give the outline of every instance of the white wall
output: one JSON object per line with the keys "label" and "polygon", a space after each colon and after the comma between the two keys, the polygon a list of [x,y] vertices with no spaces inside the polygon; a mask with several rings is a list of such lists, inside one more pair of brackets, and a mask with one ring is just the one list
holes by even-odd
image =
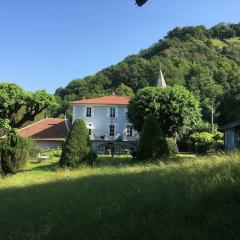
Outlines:
{"label": "white wall", "polygon": [[[92,137],[95,135],[101,136],[102,135],[109,136],[109,125],[114,123],[115,127],[115,133],[116,135],[120,134],[122,137],[125,133],[126,135],[126,128],[128,123],[129,125],[126,115],[127,110],[127,106],[104,106],[96,105],[98,106],[90,105],[74,105],[73,108],[73,121],[74,123],[75,119],[79,119],[79,118],[84,120],[86,124],[92,124],[93,129],[92,130]],[[116,117],[114,118],[110,118],[110,107],[115,107],[116,109]],[[92,107],[92,117],[86,117],[86,107]],[[132,137],[131,140],[135,140]]]}
{"label": "white wall", "polygon": [[57,149],[62,149],[62,146],[63,142],[61,141],[37,141],[36,139],[36,143],[39,148],[43,151],[45,151]]}

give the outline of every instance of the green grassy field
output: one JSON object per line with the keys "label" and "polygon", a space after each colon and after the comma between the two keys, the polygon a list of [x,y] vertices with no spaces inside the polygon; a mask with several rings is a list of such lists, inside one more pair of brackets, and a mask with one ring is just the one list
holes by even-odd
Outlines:
{"label": "green grassy field", "polygon": [[102,239],[180,239],[184,240],[191,239],[240,239],[240,154],[234,153],[227,155],[195,158],[191,157],[173,162],[150,164],[134,164],[130,158],[102,158],[94,168],[86,167],[75,170],[58,170],[55,158],[43,163],[30,162],[24,171],[16,175],[0,179],[0,240],[12,239],[16,240],[39,239]]}

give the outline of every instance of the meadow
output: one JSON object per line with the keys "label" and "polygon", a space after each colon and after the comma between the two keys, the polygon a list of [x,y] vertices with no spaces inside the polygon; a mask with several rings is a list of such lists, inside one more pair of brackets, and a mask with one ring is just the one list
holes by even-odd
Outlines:
{"label": "meadow", "polygon": [[1,177],[0,182],[0,240],[43,239],[79,239],[84,240],[95,239],[176,239],[180,240],[195,239],[239,239],[240,233],[240,153],[235,153],[203,157],[187,158],[183,155],[171,161],[141,164],[133,162],[130,157],[101,157],[94,167],[83,167],[73,170],[60,170],[57,165],[58,157],[53,157],[45,162],[39,163],[33,160],[28,163],[25,170],[13,176]]}

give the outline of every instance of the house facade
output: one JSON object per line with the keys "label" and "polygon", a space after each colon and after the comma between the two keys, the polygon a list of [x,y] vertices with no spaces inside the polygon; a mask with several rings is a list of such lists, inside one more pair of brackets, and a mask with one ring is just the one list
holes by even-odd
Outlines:
{"label": "house facade", "polygon": [[135,142],[138,137],[138,133],[134,130],[132,124],[128,122],[127,114],[128,108],[128,104],[131,98],[124,96],[116,96],[114,93],[113,95],[81,100],[70,102],[70,104],[73,108],[73,122],[77,119],[82,119],[85,121],[86,125],[89,130],[89,136],[92,143],[93,150],[97,153],[104,153],[110,149],[114,149],[114,153],[123,153],[131,149],[135,148]]}

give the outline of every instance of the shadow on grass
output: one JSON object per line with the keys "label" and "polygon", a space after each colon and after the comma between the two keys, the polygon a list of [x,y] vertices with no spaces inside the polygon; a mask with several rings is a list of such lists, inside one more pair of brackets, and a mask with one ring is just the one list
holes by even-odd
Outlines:
{"label": "shadow on grass", "polygon": [[181,240],[194,239],[239,239],[240,231],[240,169],[232,169],[230,173],[225,171],[224,166],[219,169],[211,169],[204,172],[193,172],[182,169],[169,171],[155,170],[147,172],[129,174],[95,175],[72,180],[68,180],[21,188],[0,190],[0,239],[26,240],[31,239],[69,239],[95,239],[132,239],[176,239]]}
{"label": "shadow on grass", "polygon": [[[22,172],[37,171],[48,171],[46,172],[52,171],[56,171],[59,167],[58,162],[44,162],[40,163],[35,161],[31,161],[33,162],[29,162],[34,165],[29,169],[22,170],[24,171]],[[42,164],[44,165],[41,165]],[[34,166],[35,165],[37,166]]]}

